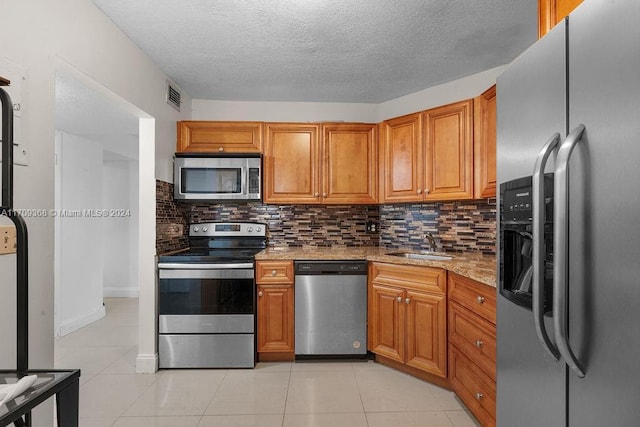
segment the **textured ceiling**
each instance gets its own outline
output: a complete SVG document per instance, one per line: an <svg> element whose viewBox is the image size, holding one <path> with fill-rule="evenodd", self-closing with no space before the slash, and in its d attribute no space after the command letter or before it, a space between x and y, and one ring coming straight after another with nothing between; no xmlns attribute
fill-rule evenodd
<svg viewBox="0 0 640 427"><path fill-rule="evenodd" d="M127 36L152 58L183 90L196 99L272 101L381 102L508 63L535 41L537 34L537 2L532 0L181 0L92 0Z"/></svg>
<svg viewBox="0 0 640 427"><path fill-rule="evenodd" d="M56 74L55 85L55 129L68 133L85 137L102 144L105 150L105 159L137 158L137 136L139 132L139 118L72 77L64 74Z"/></svg>

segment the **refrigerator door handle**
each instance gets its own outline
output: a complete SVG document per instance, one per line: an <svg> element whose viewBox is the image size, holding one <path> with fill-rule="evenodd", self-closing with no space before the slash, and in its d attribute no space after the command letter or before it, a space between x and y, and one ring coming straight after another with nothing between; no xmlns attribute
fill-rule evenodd
<svg viewBox="0 0 640 427"><path fill-rule="evenodd" d="M585 128L581 123L571 132L559 149L556 161L556 166L554 180L554 236L553 240L554 250L554 295L553 307L554 327L556 344L561 355L569 367L582 379L585 375L584 369L574 354L568 341L568 315L567 311L568 273L568 215L569 189L568 164L574 148L581 139Z"/></svg>
<svg viewBox="0 0 640 427"><path fill-rule="evenodd" d="M532 181L533 245L532 264L533 268L532 291L532 308L536 333L541 344L554 361L558 361L560 357L559 351L551 341L545 327L544 318L544 302L545 250L544 239L545 209L544 172L547 161L552 152L556 149L560 140L560 133L555 133L545 144L536 159Z"/></svg>

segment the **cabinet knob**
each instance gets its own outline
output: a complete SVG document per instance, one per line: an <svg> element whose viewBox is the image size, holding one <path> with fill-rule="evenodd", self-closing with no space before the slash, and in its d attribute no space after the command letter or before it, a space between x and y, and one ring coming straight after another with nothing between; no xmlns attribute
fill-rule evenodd
<svg viewBox="0 0 640 427"><path fill-rule="evenodd" d="M396 299L398 303L399 301L399 303L402 302L402 299L399 295Z"/></svg>
<svg viewBox="0 0 640 427"><path fill-rule="evenodd" d="M482 340L476 340L475 343L476 347L481 348L484 344Z"/></svg>
<svg viewBox="0 0 640 427"><path fill-rule="evenodd" d="M277 271L276 270L272 270L271 273L272 276L276 276L277 275Z"/></svg>
<svg viewBox="0 0 640 427"><path fill-rule="evenodd" d="M430 190L428 189L426 189L424 190L425 194L429 194Z"/></svg>
<svg viewBox="0 0 640 427"><path fill-rule="evenodd" d="M327 193L325 192L321 195L325 198L327 197Z"/></svg>
<svg viewBox="0 0 640 427"><path fill-rule="evenodd" d="M479 392L475 394L475 396L477 400L481 400L484 396L483 393Z"/></svg>
<svg viewBox="0 0 640 427"><path fill-rule="evenodd" d="M318 198L319 197L319 193L317 191L314 195L315 198Z"/></svg>
<svg viewBox="0 0 640 427"><path fill-rule="evenodd" d="M259 291L258 294L259 297L262 297L263 295L263 291Z"/></svg>
<svg viewBox="0 0 640 427"><path fill-rule="evenodd" d="M224 151L224 147L219 147L218 150L219 152L223 152Z"/></svg>
<svg viewBox="0 0 640 427"><path fill-rule="evenodd" d="M477 295L476 300L478 304L483 304L485 302L485 298L482 296L478 296Z"/></svg>
<svg viewBox="0 0 640 427"><path fill-rule="evenodd" d="M417 189L417 194L421 194L422 192L422 190L421 189Z"/></svg>
<svg viewBox="0 0 640 427"><path fill-rule="evenodd" d="M410 299L408 298L405 299L405 304L410 304Z"/></svg>

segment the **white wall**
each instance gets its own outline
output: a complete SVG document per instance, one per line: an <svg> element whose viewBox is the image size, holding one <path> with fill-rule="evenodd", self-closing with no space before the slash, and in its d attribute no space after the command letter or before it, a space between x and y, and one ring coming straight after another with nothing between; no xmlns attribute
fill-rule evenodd
<svg viewBox="0 0 640 427"><path fill-rule="evenodd" d="M353 103L286 102L225 101L194 99L192 103L192 120L249 121L284 122L327 122L334 121L357 122L377 122L377 104Z"/></svg>
<svg viewBox="0 0 640 427"><path fill-rule="evenodd" d="M56 230L60 240L59 279L55 291L58 295L57 317L58 333L63 336L104 316L103 296L104 246L103 228L104 218L87 215L84 210L98 211L103 205L103 149L102 145L88 139L62 132L60 150L57 157L61 171L60 204L56 208L58 215Z"/></svg>
<svg viewBox="0 0 640 427"><path fill-rule="evenodd" d="M137 162L129 160L104 160L103 201L102 207L108 211L115 210L117 214L104 219L103 224L104 248L104 270L103 287L105 297L138 297L137 266L137 177L138 171Z"/></svg>
<svg viewBox="0 0 640 427"><path fill-rule="evenodd" d="M23 109L24 135L28 136L29 166L17 166L15 172L15 207L20 208L54 209L54 85L56 69L65 67L83 74L117 96L155 119L155 124L148 131L155 136L144 155L156 156L156 168L145 172L142 184L149 195L140 195L146 204L153 204L155 197L154 178L170 181L172 172L172 156L175 150L175 121L190 118L190 111L177 112L164 102L166 75L146 56L89 0L0 1L0 38L3 42L1 54L25 69ZM53 320L54 230L52 217L42 218L27 218L29 237L30 366L34 368L51 368L53 364ZM0 312L15 319L15 298L11 296L13 285L10 276L15 268L9 257L3 257L0 263ZM149 288L145 295L152 300L154 285L153 262L155 227L144 232L142 244L146 245L141 267L141 286ZM15 352L9 343L14 339L15 323L7 323L0 330L0 366L9 368L15 365ZM140 327L141 331L155 331L153 311L146 311ZM45 408L44 412L36 414L36 425L51 425L52 411ZM153 343L148 336L141 351L146 354L153 353ZM189 96L183 93L183 105L190 106ZM145 214L154 213L154 206L146 206ZM154 304L153 300L144 302L140 304Z"/></svg>
<svg viewBox="0 0 640 427"><path fill-rule="evenodd" d="M490 87L496 82L496 78L506 69L507 65L501 66L433 87L385 102L378 105L378 111L377 122L388 119L439 106L478 96Z"/></svg>
<svg viewBox="0 0 640 427"><path fill-rule="evenodd" d="M192 103L192 120L266 121L281 122L326 122L333 121L377 123L387 119L443 105L477 96L494 84L498 75L505 69L505 65L427 89L379 104L351 103L268 102L229 101L194 99Z"/></svg>

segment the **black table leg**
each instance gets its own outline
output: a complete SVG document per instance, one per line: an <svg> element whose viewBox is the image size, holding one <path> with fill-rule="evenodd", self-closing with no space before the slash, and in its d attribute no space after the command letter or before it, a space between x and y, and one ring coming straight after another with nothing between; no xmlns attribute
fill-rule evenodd
<svg viewBox="0 0 640 427"><path fill-rule="evenodd" d="M58 427L79 427L79 380L77 379L68 386L56 394L56 404Z"/></svg>

